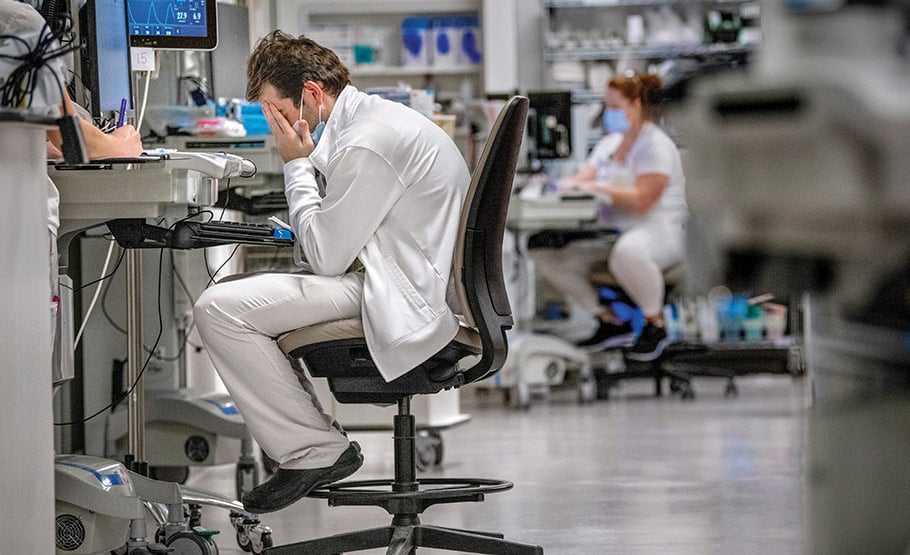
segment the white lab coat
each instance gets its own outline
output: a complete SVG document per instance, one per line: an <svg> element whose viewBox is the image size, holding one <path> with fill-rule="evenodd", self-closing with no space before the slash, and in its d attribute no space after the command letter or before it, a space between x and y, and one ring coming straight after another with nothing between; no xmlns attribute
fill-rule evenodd
<svg viewBox="0 0 910 555"><path fill-rule="evenodd" d="M442 349L457 333L459 322L446 300L463 201L471 179L465 161L452 140L429 119L408 107L360 92L349 85L339 95L317 146L309 158L294 159L284 166L286 196L288 200L291 223L304 257L315 274L332 276L346 272L356 258L363 264L365 271L361 311L366 341L377 368L388 382L395 379ZM325 177L325 196L321 199L314 168Z"/></svg>

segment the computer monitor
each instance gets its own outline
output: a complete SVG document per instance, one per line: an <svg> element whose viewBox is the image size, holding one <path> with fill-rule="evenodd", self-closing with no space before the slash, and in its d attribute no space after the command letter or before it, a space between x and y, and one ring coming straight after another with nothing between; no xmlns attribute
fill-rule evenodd
<svg viewBox="0 0 910 555"><path fill-rule="evenodd" d="M213 50L217 45L218 38L217 31L216 0L127 0L129 23L130 42L133 47L149 47L159 49L202 50Z"/></svg>
<svg viewBox="0 0 910 555"><path fill-rule="evenodd" d="M120 110L123 100L126 99L126 109L132 109L132 95L129 44L127 29L126 0L87 0L79 15L80 38L85 46L80 59L80 74L83 85L90 91L91 112L94 117L106 117Z"/></svg>
<svg viewBox="0 0 910 555"><path fill-rule="evenodd" d="M571 147L572 96L570 92L529 92L528 96L529 100L529 126L528 131L531 145L529 149L529 156L537 160L570 158L572 152Z"/></svg>

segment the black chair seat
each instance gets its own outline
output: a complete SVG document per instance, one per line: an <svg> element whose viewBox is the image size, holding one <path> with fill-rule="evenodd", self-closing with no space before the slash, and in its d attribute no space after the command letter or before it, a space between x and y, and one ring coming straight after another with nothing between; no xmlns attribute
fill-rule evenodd
<svg viewBox="0 0 910 555"><path fill-rule="evenodd" d="M465 381L458 364L463 358L481 353L480 337L473 329L462 327L454 339L434 356L391 382L386 382L376 367L369 353L360 319L349 319L319 324L295 330L279 338L278 345L289 358L306 367L311 376L327 378L330 389L339 403L353 403L392 404L405 397L416 394L431 394L462 385Z"/></svg>

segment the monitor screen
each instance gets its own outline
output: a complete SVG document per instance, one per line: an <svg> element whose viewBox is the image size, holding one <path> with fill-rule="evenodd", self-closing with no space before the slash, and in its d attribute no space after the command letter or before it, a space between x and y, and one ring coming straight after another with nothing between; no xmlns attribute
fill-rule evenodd
<svg viewBox="0 0 910 555"><path fill-rule="evenodd" d="M126 0L88 0L80 13L80 36L85 46L81 58L81 77L85 87L91 92L91 114L96 117L101 117L120 110L124 98L128 109L132 109L132 100L129 43L126 22Z"/></svg>
<svg viewBox="0 0 910 555"><path fill-rule="evenodd" d="M528 93L529 103L529 134L533 144L533 150L530 154L537 159L548 159L569 158L571 154L571 111L572 105L571 92L532 92Z"/></svg>
<svg viewBox="0 0 910 555"><path fill-rule="evenodd" d="M214 49L217 44L216 0L127 0L131 46L138 46L165 49L208 50Z"/></svg>

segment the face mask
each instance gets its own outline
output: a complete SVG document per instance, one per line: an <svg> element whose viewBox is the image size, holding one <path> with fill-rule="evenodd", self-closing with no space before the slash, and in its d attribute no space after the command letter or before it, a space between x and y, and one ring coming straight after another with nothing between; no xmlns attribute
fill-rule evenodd
<svg viewBox="0 0 910 555"><path fill-rule="evenodd" d="M318 117L319 121L312 132L310 134L314 145L317 145L326 124L322 120L322 106L319 107ZM299 134L299 123L303 118L303 92L301 95L299 112L298 121L294 122L293 129Z"/></svg>
<svg viewBox="0 0 910 555"><path fill-rule="evenodd" d="M629 124L626 118L623 110L613 109L604 110L603 122L609 133L613 133L616 132L623 133L629 128Z"/></svg>

